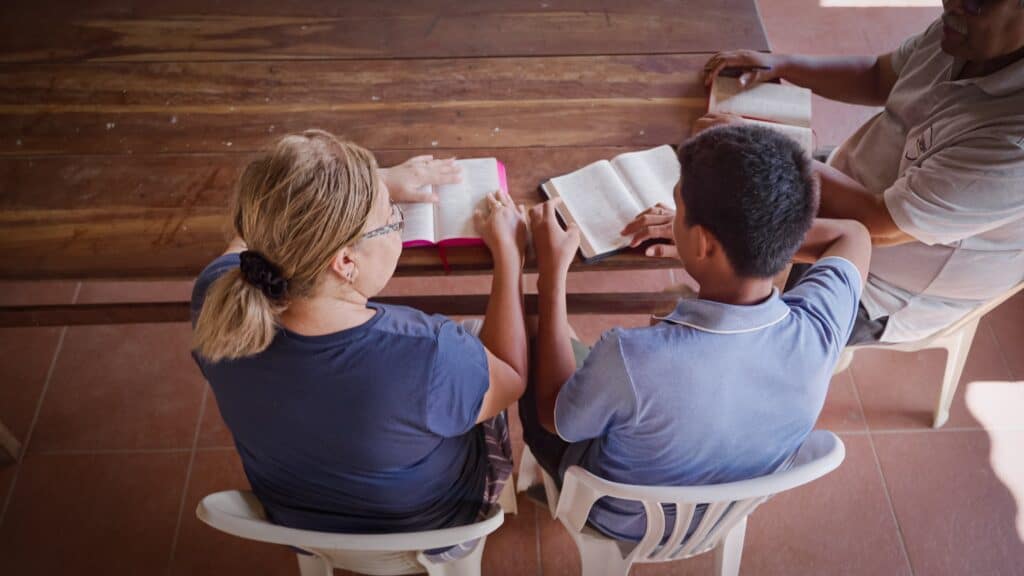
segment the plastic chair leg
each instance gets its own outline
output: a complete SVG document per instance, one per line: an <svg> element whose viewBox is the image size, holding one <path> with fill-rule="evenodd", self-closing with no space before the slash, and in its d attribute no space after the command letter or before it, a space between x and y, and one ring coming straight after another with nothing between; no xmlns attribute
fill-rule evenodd
<svg viewBox="0 0 1024 576"><path fill-rule="evenodd" d="M615 541L601 538L591 538L583 535L578 538L574 538L581 558L582 576L628 576L632 562L625 559Z"/></svg>
<svg viewBox="0 0 1024 576"><path fill-rule="evenodd" d="M504 486L498 500L498 503L506 514L517 514L518 510L515 487L514 486L511 478L510 477Z"/></svg>
<svg viewBox="0 0 1024 576"><path fill-rule="evenodd" d="M333 576L333 569L330 563L325 559L315 555L297 554L300 576Z"/></svg>
<svg viewBox="0 0 1024 576"><path fill-rule="evenodd" d="M941 428L949 418L949 410L962 375L963 369L970 351L979 320L976 320L967 324L941 346L947 350L947 359L938 404L935 411L933 423L933 428Z"/></svg>
<svg viewBox="0 0 1024 576"><path fill-rule="evenodd" d="M719 576L738 576L744 543L747 519L744 518L733 527L723 538L714 550L715 573Z"/></svg>
<svg viewBox="0 0 1024 576"><path fill-rule="evenodd" d="M420 562L425 566L428 576L481 576L482 555L487 538L481 538L474 550L468 555L460 559L444 563L436 564L424 560L421 555Z"/></svg>
<svg viewBox="0 0 1024 576"><path fill-rule="evenodd" d="M554 480L545 472L541 469L541 474L543 481L547 503L549 508L549 511L553 519L556 518L556 514L558 503L560 496L560 492Z"/></svg>
<svg viewBox="0 0 1024 576"><path fill-rule="evenodd" d="M854 350L850 348L845 348L841 353L840 357L833 371L833 375L838 374L848 369L853 360Z"/></svg>
<svg viewBox="0 0 1024 576"><path fill-rule="evenodd" d="M528 446L524 446L518 471L518 478L516 484L516 492L524 492L537 483L537 477L539 465Z"/></svg>

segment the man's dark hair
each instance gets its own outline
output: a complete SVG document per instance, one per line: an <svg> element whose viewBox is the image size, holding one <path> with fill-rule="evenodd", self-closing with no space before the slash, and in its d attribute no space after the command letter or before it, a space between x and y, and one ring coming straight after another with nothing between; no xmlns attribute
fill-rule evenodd
<svg viewBox="0 0 1024 576"><path fill-rule="evenodd" d="M685 219L688 226L701 225L715 236L721 244L735 272L740 276L761 278L773 276L783 269L800 245L817 211L818 196L816 179L812 175L810 162L803 150L795 141L771 129L748 125L733 125L709 129L683 143L677 150L682 169L681 195L686 209Z"/></svg>

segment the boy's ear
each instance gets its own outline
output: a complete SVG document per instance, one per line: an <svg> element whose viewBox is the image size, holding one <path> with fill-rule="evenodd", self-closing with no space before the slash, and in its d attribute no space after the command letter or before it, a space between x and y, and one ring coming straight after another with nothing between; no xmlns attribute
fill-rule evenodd
<svg viewBox="0 0 1024 576"><path fill-rule="evenodd" d="M695 225L691 228L693 236L694 256L699 260L706 260L712 258L721 248L716 238L706 228L701 225Z"/></svg>

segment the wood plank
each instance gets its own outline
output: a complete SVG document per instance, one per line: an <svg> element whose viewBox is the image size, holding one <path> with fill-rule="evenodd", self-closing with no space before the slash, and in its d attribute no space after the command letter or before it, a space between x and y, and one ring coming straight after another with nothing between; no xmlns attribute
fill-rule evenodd
<svg viewBox="0 0 1024 576"><path fill-rule="evenodd" d="M192 278L223 249L230 234L226 215L237 177L251 154L221 154L217 155L167 155L124 157L66 157L25 159L0 159L0 181L5 182L5 192L0 198L0 275L4 279L84 278ZM543 180L634 148L586 147L553 150L542 148L484 149L460 149L452 151L461 157L495 155L506 163L511 193L519 203L531 205L542 200L538 187ZM435 248L406 249L398 265L400 275L437 275L443 270ZM448 258L453 273L485 273L492 267L485 248L449 249ZM648 259L638 253L620 255L592 265L577 264L575 269L590 270L667 267L671 262ZM422 151L383 151L377 155L382 165L391 165Z"/></svg>
<svg viewBox="0 0 1024 576"><path fill-rule="evenodd" d="M502 58L264 62L127 63L17 64L0 65L0 104L47 109L79 105L90 111L138 106L160 109L166 106L204 107L225 105L244 106L271 104L371 103L578 98L598 96L661 98L705 95L699 74L711 53L674 55L578 56L535 58L506 57Z"/></svg>
<svg viewBox="0 0 1024 576"><path fill-rule="evenodd" d="M190 322L190 302L150 302L143 303L85 304L0 307L0 327L59 326L110 324ZM567 295L567 308L570 314L649 314L662 313L673 308L679 297L677 293L667 292L636 292L632 293L576 293ZM481 315L485 313L489 296L485 294L466 295L378 297L372 300L378 303L409 306L430 314L463 315ZM525 295L524 307L527 314L536 314L538 307L537 294Z"/></svg>
<svg viewBox="0 0 1024 576"><path fill-rule="evenodd" d="M344 59L467 57L528 55L680 53L739 48L767 50L768 45L754 0L633 0L616 4L597 0L458 0L365 2L358 0L310 0L302 3L265 0L225 0L215 3L198 0L159 1L132 3L116 0L73 2L38 0L5 6L5 16L0 23L0 61L148 61Z"/></svg>
<svg viewBox="0 0 1024 576"><path fill-rule="evenodd" d="M315 105L283 112L241 109L231 112L197 113L188 115L124 112L115 115L90 113L0 114L0 133L9 134L0 155L137 154L239 151L261 150L282 134L316 127L331 131L374 149L407 149L496 148L542 146L552 147L617 145L643 147L679 141L693 122L705 112L706 104L701 98L635 99L588 98L575 100L447 102L432 105L416 104Z"/></svg>
<svg viewBox="0 0 1024 576"><path fill-rule="evenodd" d="M680 139L690 124L707 108L701 70L709 55L692 55L487 59L272 63L220 63L100 65L21 65L0 67L0 84L9 88L0 94L0 134L0 155L193 153L260 150L280 135L317 125L376 149L608 145L649 146Z"/></svg>

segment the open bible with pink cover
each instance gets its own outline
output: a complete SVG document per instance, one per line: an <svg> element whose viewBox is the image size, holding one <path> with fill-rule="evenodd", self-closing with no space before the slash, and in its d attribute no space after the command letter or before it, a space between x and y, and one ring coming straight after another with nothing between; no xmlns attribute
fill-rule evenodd
<svg viewBox="0 0 1024 576"><path fill-rule="evenodd" d="M495 158L457 159L456 163L462 168L462 182L455 184L439 186L435 190L440 200L436 203L412 203L400 204L406 219L402 235L403 247L413 247L437 245L444 247L483 244L474 226L474 212L478 209L487 210L487 195L499 189L508 192L507 179L504 165Z"/></svg>

